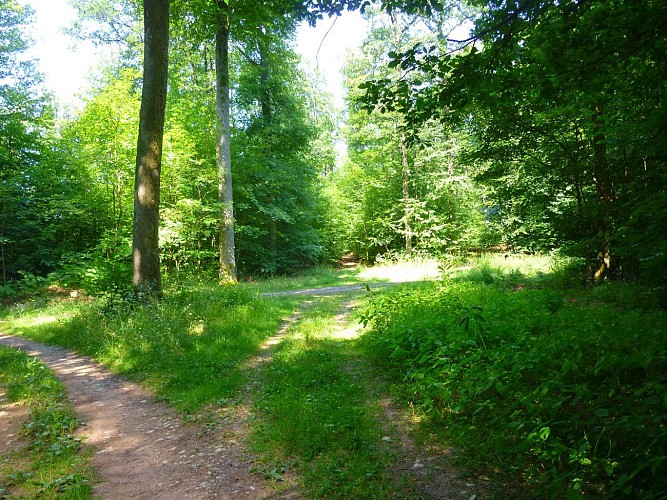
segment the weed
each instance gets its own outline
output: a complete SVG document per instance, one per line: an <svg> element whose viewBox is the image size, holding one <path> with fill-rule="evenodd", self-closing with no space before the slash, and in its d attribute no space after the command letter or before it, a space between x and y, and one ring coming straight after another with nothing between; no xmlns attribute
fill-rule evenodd
<svg viewBox="0 0 667 500"><path fill-rule="evenodd" d="M482 307L477 305L471 305L464 315L459 321L459 325L463 326L466 333L473 333L473 341L477 336L480 339L485 349L487 349L482 333L483 328L482 323L485 321L482 315Z"/></svg>
<svg viewBox="0 0 667 500"><path fill-rule="evenodd" d="M73 432L80 424L66 401L62 385L42 363L20 352L0 347L0 383L7 388L7 396L10 401L21 401L31 408L29 420L22 426L27 443L25 449L29 451L29 461L24 460L22 451L1 455L4 475L0 482L15 491L20 491L22 496L37 497L48 497L50 493L62 495L68 498L91 498L91 474L87 465L87 456L80 451L80 439L73 436Z"/></svg>

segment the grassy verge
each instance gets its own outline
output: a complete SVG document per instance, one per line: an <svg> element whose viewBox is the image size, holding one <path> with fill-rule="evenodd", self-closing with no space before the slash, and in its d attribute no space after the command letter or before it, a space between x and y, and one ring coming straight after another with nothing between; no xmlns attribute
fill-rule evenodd
<svg viewBox="0 0 667 500"><path fill-rule="evenodd" d="M66 347L94 357L118 373L147 383L162 397L184 411L195 411L205 404L230 397L243 385L244 375L239 367L244 359L252 355L266 338L276 332L282 319L290 315L302 297L260 298L262 292L360 283L365 280L390 280L392 271L388 268L365 278L366 268L344 269L316 268L292 277L281 277L260 282L229 286L203 283L173 284L166 288L164 301L139 307L120 299L71 299L67 296L37 294L0 311L3 329L35 340Z"/></svg>
<svg viewBox="0 0 667 500"><path fill-rule="evenodd" d="M170 290L162 302L140 306L122 301L77 300L37 297L4 310L3 330L36 340L66 347L97 358L116 372L147 383L157 394L183 411L195 411L207 403L232 396L245 381L239 364L254 353L262 342L276 331L282 319L292 313L298 298L262 299L249 287L197 284Z"/></svg>
<svg viewBox="0 0 667 500"><path fill-rule="evenodd" d="M254 436L254 447L265 459L264 472L268 477L278 480L289 468L298 471L303 489L311 498L398 498L413 493L408 479L392 469L395 459L382 440L383 432L379 423L379 406L370 399L367 387L370 382L364 370L359 368L360 360L355 339L336 337L340 327L333 319L341 304L341 298L329 297L307 311L306 316L292 327L261 375L262 387L256 399L257 420Z"/></svg>
<svg viewBox="0 0 667 500"><path fill-rule="evenodd" d="M9 402L20 402L29 407L29 418L22 427L24 446L18 449L9 449L0 455L0 497L41 498L60 498L83 499L92 498L92 472L87 463L87 452L80 450L80 440L73 436L73 431L80 425L66 401L63 386L43 364L19 352L0 346L0 384Z"/></svg>
<svg viewBox="0 0 667 500"><path fill-rule="evenodd" d="M252 282L248 282L247 285L261 293L292 290L308 288L313 288L357 284L363 282L359 277L360 267L340 269L331 267L320 266L309 269L287 276L279 276L267 278L260 281Z"/></svg>
<svg viewBox="0 0 667 500"><path fill-rule="evenodd" d="M270 292L323 287L360 284L372 282L402 282L426 280L436 278L440 273L438 267L439 263L433 259L411 260L398 259L379 263L371 267L360 264L354 267L348 268L316 267L288 276L282 276L271 278L248 284L248 285L259 292Z"/></svg>
<svg viewBox="0 0 667 500"><path fill-rule="evenodd" d="M565 291L564 283L572 283L567 273L523 272L519 265L496 265L487 258L481 266L471 267L432 286L378 295L363 317L370 327L363 340L369 355L394 374L398 394L420 408L425 427L461 448L466 462L496 477L497 482L528 484L539 498L587 495L623 497L661 498L667 488L667 322L653 291L625 284L611 284L593 289L571 288Z"/></svg>

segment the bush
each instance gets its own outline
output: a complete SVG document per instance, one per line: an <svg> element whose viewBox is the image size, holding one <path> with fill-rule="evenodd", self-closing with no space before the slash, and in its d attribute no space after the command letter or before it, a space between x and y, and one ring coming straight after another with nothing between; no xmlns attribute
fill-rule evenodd
<svg viewBox="0 0 667 500"><path fill-rule="evenodd" d="M131 259L132 247L130 239L118 237L112 234L106 234L96 247L87 252L66 254L62 257L60 270L49 275L49 281L56 283L66 288L79 288L92 295L124 296L132 293L132 263Z"/></svg>
<svg viewBox="0 0 667 500"><path fill-rule="evenodd" d="M609 297L602 303L603 291L583 292L575 299L550 289L498 287L495 276L488 285L482 274L477 283L449 281L427 289L407 290L375 297L363 319L370 328L364 339L370 353L380 362L388 363L410 399L460 447L472 464L513 477L520 476L541 496L562 496L567 493L658 498L667 488L667 349L663 338L666 328L663 312L621 308ZM632 292L624 287L625 302Z"/></svg>

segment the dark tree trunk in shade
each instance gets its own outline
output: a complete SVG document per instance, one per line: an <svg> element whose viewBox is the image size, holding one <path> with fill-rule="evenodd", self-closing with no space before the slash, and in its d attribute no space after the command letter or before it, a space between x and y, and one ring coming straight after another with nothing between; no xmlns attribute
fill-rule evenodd
<svg viewBox="0 0 667 500"><path fill-rule="evenodd" d="M160 260L158 240L161 160L167 89L168 50L169 30L169 0L144 0L144 59L143 82L135 176L133 247L133 283L135 291L138 295L160 297L162 293L160 269Z"/></svg>
<svg viewBox="0 0 667 500"><path fill-rule="evenodd" d="M611 210L612 202L614 197L613 188L606 149L606 137L601 127L602 113L602 106L596 105L593 116L593 125L594 131L593 144L594 182L599 205L597 217L597 257L593 277L593 282L598 283L604 281L609 277L612 267L612 252L610 239L612 214Z"/></svg>
<svg viewBox="0 0 667 500"><path fill-rule="evenodd" d="M401 153L402 175L402 192L404 216L405 248L405 255L408 257L412 255L412 234L410 208L410 165L409 156L406 133L402 130L400 133Z"/></svg>

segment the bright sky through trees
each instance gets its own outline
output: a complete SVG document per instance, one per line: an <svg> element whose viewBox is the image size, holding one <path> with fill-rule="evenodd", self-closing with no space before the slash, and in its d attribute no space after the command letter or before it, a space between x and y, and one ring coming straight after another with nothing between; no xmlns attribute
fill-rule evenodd
<svg viewBox="0 0 667 500"><path fill-rule="evenodd" d="M92 43L77 41L64 34L63 29L69 26L75 19L75 10L69 6L66 0L21 0L21 3L30 5L35 11L35 24L30 35L34 42L28 53L28 57L33 57L39 59L39 70L44 73L47 89L53 92L61 102L69 104L74 103L76 94L82 90L85 85L88 73L100 60L102 51L94 47Z"/></svg>
<svg viewBox="0 0 667 500"><path fill-rule="evenodd" d="M297 33L297 51L303 58L305 64L317 69L324 75L327 83L327 90L332 93L337 106L342 106L342 87L343 79L340 71L346 55L350 51L360 47L362 42L366 35L367 27L366 23L359 12L347 12L339 18L325 19L319 22L316 27L312 28L305 24L300 27Z"/></svg>
<svg viewBox="0 0 667 500"><path fill-rule="evenodd" d="M95 68L103 56L103 51L87 42L75 41L62 31L73 23L76 13L66 0L21 0L22 3L30 5L35 11L35 22L31 36L35 43L28 55L39 59L39 68L44 73L47 88L55 94L62 103L71 104L76 103L76 94L81 92L86 86L86 78L90 71ZM323 19L314 29L304 24L297 32L297 52L303 57L306 67L320 70L327 83L327 90L332 93L337 106L342 104L342 79L340 69L347 51L359 47L365 35L366 25L359 12L346 13L339 19Z"/></svg>

